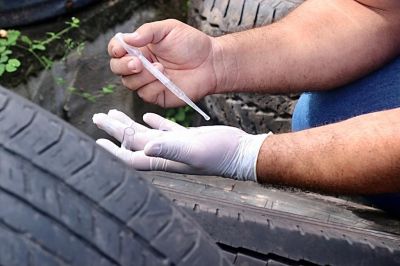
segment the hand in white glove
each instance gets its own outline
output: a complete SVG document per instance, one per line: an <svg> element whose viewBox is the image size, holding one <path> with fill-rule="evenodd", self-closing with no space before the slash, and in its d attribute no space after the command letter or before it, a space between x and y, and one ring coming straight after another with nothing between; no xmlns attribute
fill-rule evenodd
<svg viewBox="0 0 400 266"><path fill-rule="evenodd" d="M207 126L187 129L158 115L150 113L144 115L143 120L154 129L148 128L135 122L121 112L112 109L108 114L94 114L93 121L96 125L118 140L122 141L124 130L128 127L134 128L135 134L128 150L119 147L107 140L103 139L96 140L98 144L138 170L156 170L192 174L218 175L243 180L249 180L256 181L256 163L260 148L267 135L252 135L234 127L222 126Z"/></svg>

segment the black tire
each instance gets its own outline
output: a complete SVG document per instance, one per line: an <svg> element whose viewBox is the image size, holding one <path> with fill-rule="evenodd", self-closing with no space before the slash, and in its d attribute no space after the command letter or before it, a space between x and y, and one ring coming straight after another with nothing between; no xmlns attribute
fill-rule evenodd
<svg viewBox="0 0 400 266"><path fill-rule="evenodd" d="M230 264L216 245L192 218L180 211L145 180L113 156L95 145L93 140L49 113L5 89L0 86L0 265L156 265L226 265Z"/></svg>
<svg viewBox="0 0 400 266"><path fill-rule="evenodd" d="M284 95L255 94L239 93L230 93L222 95L210 95L205 98L205 104L212 117L222 123L241 128L247 132L252 133L261 133L269 131L278 132L287 132L291 130L291 118L298 94ZM189 12L189 23L197 28L210 35L217 36L247 29L272 23L278 20L287 14L296 7L305 1L303 0L192 0Z"/></svg>
<svg viewBox="0 0 400 266"><path fill-rule="evenodd" d="M393 218L374 208L332 197L324 197L317 194L298 191L293 191L289 194L272 187L262 187L253 182L243 182L215 177L191 176L161 173L143 173L147 178L166 195L194 217L216 241L235 265L369 265L373 266L382 265L400 265L400 220Z"/></svg>

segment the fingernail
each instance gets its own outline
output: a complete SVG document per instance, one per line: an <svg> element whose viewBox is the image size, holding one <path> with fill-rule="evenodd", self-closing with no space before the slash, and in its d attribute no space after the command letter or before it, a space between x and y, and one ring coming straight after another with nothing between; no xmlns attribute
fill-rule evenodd
<svg viewBox="0 0 400 266"><path fill-rule="evenodd" d="M113 57L117 57L117 49L116 48L112 48L112 54L115 56Z"/></svg>
<svg viewBox="0 0 400 266"><path fill-rule="evenodd" d="M133 71L136 70L136 65L133 59L129 61L128 64L128 68Z"/></svg>

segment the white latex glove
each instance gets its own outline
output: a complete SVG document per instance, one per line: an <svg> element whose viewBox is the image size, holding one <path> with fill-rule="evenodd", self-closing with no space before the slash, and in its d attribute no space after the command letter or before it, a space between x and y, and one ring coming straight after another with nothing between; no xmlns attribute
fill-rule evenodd
<svg viewBox="0 0 400 266"><path fill-rule="evenodd" d="M125 128L130 127L135 128L135 134L128 150L119 147L105 139L96 140L98 144L138 170L150 170L165 171L192 174L217 175L243 180L257 181L256 174L256 164L259 151L262 144L268 134L258 135L251 135L237 128L225 126L207 126L187 129L158 115L150 113L144 115L143 120L154 129L146 127L135 122L121 112L112 109L108 114L94 114L93 121L96 125L118 140L122 140Z"/></svg>

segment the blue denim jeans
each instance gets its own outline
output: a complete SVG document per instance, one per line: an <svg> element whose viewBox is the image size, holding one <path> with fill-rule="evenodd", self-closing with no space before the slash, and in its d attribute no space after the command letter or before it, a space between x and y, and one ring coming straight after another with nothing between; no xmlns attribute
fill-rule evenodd
<svg viewBox="0 0 400 266"><path fill-rule="evenodd" d="M400 107L400 58L397 58L382 68L369 75L350 84L333 90L318 92L307 92L302 94L297 104L293 115L292 124L292 130L297 131L340 121L363 114ZM397 215L400 215L400 193L394 194L385 194L365 197L367 200L376 206Z"/></svg>

